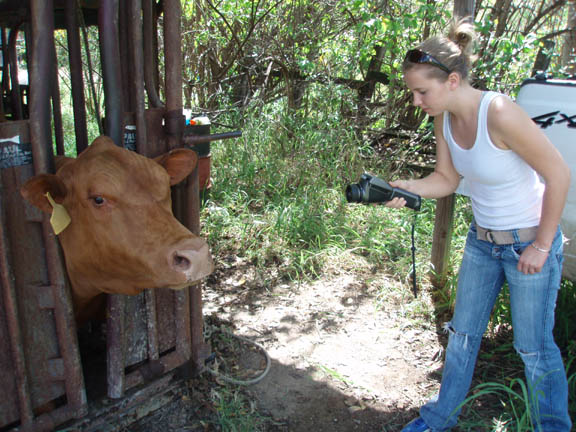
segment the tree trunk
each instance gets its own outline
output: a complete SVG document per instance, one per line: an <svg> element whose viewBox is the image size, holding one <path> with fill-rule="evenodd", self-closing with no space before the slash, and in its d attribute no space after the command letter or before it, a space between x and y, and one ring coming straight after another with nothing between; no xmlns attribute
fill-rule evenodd
<svg viewBox="0 0 576 432"><path fill-rule="evenodd" d="M358 105L359 103L358 112L359 121L362 125L365 121L369 111L369 104L374 94L376 82L370 78L373 72L379 73L382 65L382 60L385 53L385 48L380 45L376 45L374 49L375 52L369 64L365 80L366 84L362 86L358 89Z"/></svg>
<svg viewBox="0 0 576 432"><path fill-rule="evenodd" d="M472 21L474 19L475 7L475 0L454 0L454 7L453 14L455 18L462 18L471 17Z"/></svg>
<svg viewBox="0 0 576 432"><path fill-rule="evenodd" d="M496 39L503 35L506 29L510 10L512 2L512 0L498 0L494 6L495 12L495 16L497 20L497 24L494 36Z"/></svg>
<svg viewBox="0 0 576 432"><path fill-rule="evenodd" d="M549 66L551 59L549 54L553 49L555 44L553 39L545 39L542 43L538 51L534 64L531 77L540 72L546 72Z"/></svg>

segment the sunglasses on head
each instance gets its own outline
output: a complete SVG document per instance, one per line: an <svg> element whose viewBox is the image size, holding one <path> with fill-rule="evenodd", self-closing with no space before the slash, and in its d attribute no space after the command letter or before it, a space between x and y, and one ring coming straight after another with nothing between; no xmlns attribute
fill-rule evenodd
<svg viewBox="0 0 576 432"><path fill-rule="evenodd" d="M422 64L427 64L435 66L449 74L452 72L450 69L434 57L427 53L418 49L412 49L407 52L405 59L413 63Z"/></svg>

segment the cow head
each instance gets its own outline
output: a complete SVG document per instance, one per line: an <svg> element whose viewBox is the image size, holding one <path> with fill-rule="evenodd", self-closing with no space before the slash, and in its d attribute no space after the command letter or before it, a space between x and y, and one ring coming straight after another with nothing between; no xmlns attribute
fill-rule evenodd
<svg viewBox="0 0 576 432"><path fill-rule="evenodd" d="M76 158L58 158L56 175L42 174L29 179L21 190L22 196L44 212L51 213L53 208L46 195L49 191L54 203L63 205L72 221L59 235L71 284L75 309L84 306L94 297L102 292L134 295L149 288L164 287L175 289L186 287L211 273L213 266L207 242L192 233L177 221L172 212L170 186L179 183L194 169L197 161L196 153L186 149L176 149L153 160L117 146L108 137L99 137Z"/></svg>

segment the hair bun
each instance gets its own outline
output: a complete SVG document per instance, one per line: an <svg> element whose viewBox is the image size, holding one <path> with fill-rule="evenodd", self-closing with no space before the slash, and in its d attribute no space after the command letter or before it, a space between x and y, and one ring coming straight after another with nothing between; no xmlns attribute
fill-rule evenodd
<svg viewBox="0 0 576 432"><path fill-rule="evenodd" d="M476 33L473 25L468 18L463 18L452 22L450 26L447 37L458 46L463 54L470 55L473 50L473 45L476 39Z"/></svg>

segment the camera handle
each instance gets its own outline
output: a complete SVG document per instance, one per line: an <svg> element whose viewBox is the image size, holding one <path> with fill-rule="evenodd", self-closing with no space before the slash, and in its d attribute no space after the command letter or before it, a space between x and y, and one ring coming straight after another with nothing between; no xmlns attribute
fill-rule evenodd
<svg viewBox="0 0 576 432"><path fill-rule="evenodd" d="M404 198L406 201L406 206L416 211L419 211L421 207L421 197L418 195L403 189L394 187L391 187L392 194L389 199L392 199L398 197Z"/></svg>

